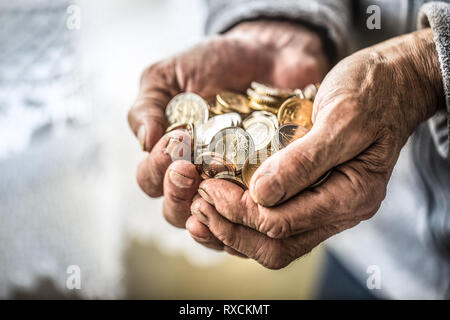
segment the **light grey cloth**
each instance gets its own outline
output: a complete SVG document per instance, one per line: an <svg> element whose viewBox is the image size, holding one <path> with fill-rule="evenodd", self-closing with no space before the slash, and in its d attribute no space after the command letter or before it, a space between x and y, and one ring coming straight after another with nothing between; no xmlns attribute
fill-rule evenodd
<svg viewBox="0 0 450 320"><path fill-rule="evenodd" d="M336 49L337 58L341 58L349 51L419 28L430 26L433 32L440 63L446 100L446 110L440 110L426 123L419 127L402 152L389 184L386 198L375 217L330 239L326 245L337 254L358 280L364 285L369 278L370 266L378 266L381 273L381 288L372 290L375 296L404 299L417 298L431 299L450 298L450 158L449 154L450 84L450 4L442 2L412 1L403 0L395 1L378 0L344 1L248 0L208 0L210 12L207 24L207 32L223 32L242 21L263 18L287 19L309 24L320 32L325 28L325 41L331 41ZM367 30L365 23L367 6L374 4L381 8L381 30Z"/></svg>
<svg viewBox="0 0 450 320"><path fill-rule="evenodd" d="M439 59L443 81L447 110L441 110L434 116L429 121L431 131L435 137L434 142L441 156L450 160L449 147L449 138L448 133L450 129L450 48L450 4L442 2L433 2L423 5L419 13L418 22L420 28L431 27L433 32Z"/></svg>

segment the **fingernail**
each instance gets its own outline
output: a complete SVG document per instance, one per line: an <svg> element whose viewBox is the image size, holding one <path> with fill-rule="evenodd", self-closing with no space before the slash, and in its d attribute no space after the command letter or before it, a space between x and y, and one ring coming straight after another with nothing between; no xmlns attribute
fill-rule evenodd
<svg viewBox="0 0 450 320"><path fill-rule="evenodd" d="M208 235L204 236L194 235L191 233L190 233L192 237L201 241L208 241L212 239L212 237Z"/></svg>
<svg viewBox="0 0 450 320"><path fill-rule="evenodd" d="M205 190L201 188L199 188L198 191L199 195L206 201L210 204L213 205L214 205L214 201L213 200Z"/></svg>
<svg viewBox="0 0 450 320"><path fill-rule="evenodd" d="M264 206L270 206L274 205L280 201L285 194L276 178L272 175L263 175L258 177L254 184L251 194L254 201Z"/></svg>
<svg viewBox="0 0 450 320"><path fill-rule="evenodd" d="M169 174L169 178L171 182L175 184L177 187L182 188L187 188L191 187L194 183L194 179L190 178L179 173L174 170L170 170Z"/></svg>
<svg viewBox="0 0 450 320"><path fill-rule="evenodd" d="M199 221L207 226L209 226L209 218L199 210L197 209L193 209L191 212Z"/></svg>
<svg viewBox="0 0 450 320"><path fill-rule="evenodd" d="M146 137L146 130L144 125L141 125L138 130L137 133L137 137L141 146L142 150L146 151L145 147Z"/></svg>

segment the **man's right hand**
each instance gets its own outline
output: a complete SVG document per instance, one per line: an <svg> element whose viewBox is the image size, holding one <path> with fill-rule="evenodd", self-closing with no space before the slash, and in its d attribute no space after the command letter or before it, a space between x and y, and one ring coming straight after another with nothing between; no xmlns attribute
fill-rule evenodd
<svg viewBox="0 0 450 320"><path fill-rule="evenodd" d="M206 227L193 217L188 221L192 199L197 192L200 178L193 164L186 161L172 161L175 151L179 150L179 146L187 137L184 131L175 131L164 134L167 124L165 116L165 107L172 97L181 92L194 92L205 98L213 96L223 90L232 90L244 93L252 80L280 87L297 88L321 81L329 68L328 62L318 35L298 24L288 22L266 21L241 23L223 35L216 36L177 56L150 66L143 72L138 96L128 115L129 125L148 154L138 167L137 180L143 191L152 197L158 197L164 194L163 214L167 221L177 227L187 227L195 239L210 248L222 249L223 245L214 237ZM233 253L232 249L225 248L228 252Z"/></svg>

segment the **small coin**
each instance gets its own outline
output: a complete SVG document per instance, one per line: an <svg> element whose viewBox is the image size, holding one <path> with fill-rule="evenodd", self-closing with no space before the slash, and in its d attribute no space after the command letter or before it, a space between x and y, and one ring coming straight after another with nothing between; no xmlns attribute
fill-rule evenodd
<svg viewBox="0 0 450 320"><path fill-rule="evenodd" d="M224 171L219 173L214 176L215 179L223 179L232 182L236 184L245 190L247 187L242 180L242 178L238 175L239 176L232 175Z"/></svg>
<svg viewBox="0 0 450 320"><path fill-rule="evenodd" d="M198 95L194 93L186 92L188 93L181 93L172 98L168 104L166 110L166 116L170 125L178 123L193 123L197 125L204 123L208 120L209 113L208 108L207 102L202 98Z"/></svg>
<svg viewBox="0 0 450 320"><path fill-rule="evenodd" d="M300 89L295 89L294 92L294 96L299 97L297 98L305 99L305 96L302 90Z"/></svg>
<svg viewBox="0 0 450 320"><path fill-rule="evenodd" d="M247 88L247 94L250 100L256 103L276 108L280 106L283 100L283 99L278 98L266 95L260 94L257 92L249 88L248 90Z"/></svg>
<svg viewBox="0 0 450 320"><path fill-rule="evenodd" d="M229 162L225 159L223 155L214 152L206 151L201 154L195 159L195 163L197 170L202 178L205 179L214 178L218 173L224 172L230 175L235 175L235 165Z"/></svg>
<svg viewBox="0 0 450 320"><path fill-rule="evenodd" d="M206 100L207 102L210 116L216 115L220 115L224 113L224 111L221 106L221 105L217 103L216 98L216 96L212 96L214 97L211 97Z"/></svg>
<svg viewBox="0 0 450 320"><path fill-rule="evenodd" d="M285 99L292 95L292 91L288 89L283 89L277 88L267 85L256 82L252 82L251 84L251 88L255 90L258 93L264 95L282 99Z"/></svg>
<svg viewBox="0 0 450 320"><path fill-rule="evenodd" d="M199 128L198 141L203 145L208 145L211 141L214 136L221 130L228 127L236 127L241 125L242 119L240 115L235 112L230 113L226 113L221 115L214 116L211 118L204 124Z"/></svg>
<svg viewBox="0 0 450 320"><path fill-rule="evenodd" d="M309 130L303 127L296 124L285 124L280 127L275 134L272 140L272 147L273 151L277 151L285 147L292 142L304 136Z"/></svg>
<svg viewBox="0 0 450 320"><path fill-rule="evenodd" d="M316 95L318 90L318 85L314 84L310 84L304 88L303 91L305 98L310 100L313 101L314 101Z"/></svg>
<svg viewBox="0 0 450 320"><path fill-rule="evenodd" d="M272 121L276 129L278 129L279 125L278 119L277 118L273 113L266 111L254 111L250 114L254 117L259 117L259 116L268 118L269 119Z"/></svg>
<svg viewBox="0 0 450 320"><path fill-rule="evenodd" d="M263 154L258 152L257 153L250 157L246 159L246 160L242 169L242 180L247 187L248 188L249 187L251 178L255 172L259 167L262 163L264 161L268 158L267 154Z"/></svg>
<svg viewBox="0 0 450 320"><path fill-rule="evenodd" d="M191 156L193 155L196 149L198 149L198 144L199 146L198 139L198 135L196 126L192 123L184 123L180 124L176 123L166 128L166 133L177 130L184 130L188 133L191 138L190 144L191 148Z"/></svg>
<svg viewBox="0 0 450 320"><path fill-rule="evenodd" d="M278 110L278 108L272 107L267 105L261 104L251 100L249 103L249 107L254 110L272 112L270 113L277 114Z"/></svg>
<svg viewBox="0 0 450 320"><path fill-rule="evenodd" d="M255 147L254 143L250 135L244 130L238 127L234 127L232 128L226 128L219 131L213 138L208 147L209 151L221 154L229 162L234 164L236 168L236 174L240 174L243 165L245 161L250 155L254 153Z"/></svg>
<svg viewBox="0 0 450 320"><path fill-rule="evenodd" d="M226 109L232 111L237 112L243 114L247 114L251 112L251 110L248 106L248 99L244 95L237 93L229 91L224 91L216 95L216 99L218 104L219 104Z"/></svg>
<svg viewBox="0 0 450 320"><path fill-rule="evenodd" d="M271 141L275 133L277 128L274 123L272 119L264 115L261 115L256 112L254 112L244 120L242 124L244 129L249 133L253 140L255 145L255 152L263 149L269 150Z"/></svg>
<svg viewBox="0 0 450 320"><path fill-rule="evenodd" d="M296 97L292 97L285 101L281 106L279 110L277 115L280 125L291 123L297 124L311 130L312 124L311 118L313 109L313 103L309 100Z"/></svg>

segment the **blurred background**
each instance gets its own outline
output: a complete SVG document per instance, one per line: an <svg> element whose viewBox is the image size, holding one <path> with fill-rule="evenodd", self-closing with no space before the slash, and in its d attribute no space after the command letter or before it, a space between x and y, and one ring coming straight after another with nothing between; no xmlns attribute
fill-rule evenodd
<svg viewBox="0 0 450 320"><path fill-rule="evenodd" d="M150 199L140 191L135 180L136 167L143 154L126 121L126 114L137 93L140 72L148 65L195 44L202 39L206 11L202 0L161 0L97 1L0 0L0 298L97 298L296 299L313 297L323 254L321 247L280 271L269 271L253 262L205 249L193 241L186 231L172 227L162 218L161 199ZM81 271L81 290L69 290L66 286L69 265L78 265Z"/></svg>

